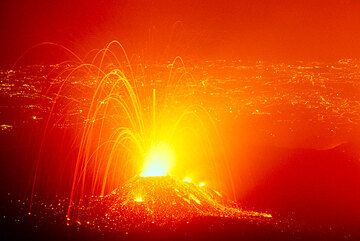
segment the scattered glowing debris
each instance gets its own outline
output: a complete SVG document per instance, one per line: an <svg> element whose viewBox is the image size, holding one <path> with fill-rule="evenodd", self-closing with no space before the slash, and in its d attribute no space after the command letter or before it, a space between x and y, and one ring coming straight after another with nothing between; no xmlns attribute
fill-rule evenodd
<svg viewBox="0 0 360 241"><path fill-rule="evenodd" d="M219 198L216 191L209 188L204 189L200 189L199 184L187 183L170 176L142 177L138 176L133 178L110 194L101 198L93 196L85 202L87 206L82 206L78 209L79 215L78 219L84 223L91 220L91 225L98 229L127 230L131 227L148 227L149 223L158 226L167 226L176 227L176 223L191 222L194 218L201 217L225 217L237 219L248 219L265 220L272 217L271 214L252 211L247 211L239 209L235 203L224 197ZM142 203L142 205L134 205L127 200L132 200L136 203Z"/></svg>
<svg viewBox="0 0 360 241"><path fill-rule="evenodd" d="M221 193L215 190L213 190L219 197L223 197Z"/></svg>
<svg viewBox="0 0 360 241"><path fill-rule="evenodd" d="M197 199L195 195L191 194L190 193L189 198L194 201L198 204L200 205L201 203L199 199L198 198Z"/></svg>
<svg viewBox="0 0 360 241"><path fill-rule="evenodd" d="M189 204L190 204L190 200L187 198L183 197L183 200L187 202Z"/></svg>
<svg viewBox="0 0 360 241"><path fill-rule="evenodd" d="M205 187L206 185L206 183L205 182L201 182L197 185L200 187Z"/></svg>

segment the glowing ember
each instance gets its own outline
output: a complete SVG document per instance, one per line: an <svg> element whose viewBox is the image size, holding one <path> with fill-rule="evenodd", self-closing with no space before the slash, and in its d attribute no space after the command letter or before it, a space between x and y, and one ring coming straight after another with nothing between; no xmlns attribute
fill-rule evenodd
<svg viewBox="0 0 360 241"><path fill-rule="evenodd" d="M201 182L197 185L200 187L203 187L207 184L205 182Z"/></svg>
<svg viewBox="0 0 360 241"><path fill-rule="evenodd" d="M192 178L190 177L185 177L183 180L183 182L190 183L192 182Z"/></svg>

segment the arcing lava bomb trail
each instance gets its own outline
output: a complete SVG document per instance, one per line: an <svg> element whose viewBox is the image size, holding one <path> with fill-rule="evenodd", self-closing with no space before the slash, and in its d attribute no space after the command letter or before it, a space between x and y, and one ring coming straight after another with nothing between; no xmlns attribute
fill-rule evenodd
<svg viewBox="0 0 360 241"><path fill-rule="evenodd" d="M114 41L98 52L89 64L83 63L76 66L66 66L56 78L60 80L55 100L52 105L48 123L57 118L55 111L62 103L58 100L76 90L68 87L78 73L83 78L88 78L85 94L90 93L90 102L83 104L84 121L79 125L80 130L74 142L78 149L69 199L69 205L66 218L68 224L90 224L101 229L121 230L126 226L135 227L148 224L176 226L176 222L190 222L194 217L249 218L271 218L270 214L242 210L234 203L225 198L218 192L206 186L204 181L222 186L219 173L231 175L224 159L216 160L217 152L222 149L221 139L215 122L207 111L201 104L200 100L193 96L190 84L194 77L185 68L181 58L177 58L169 66L169 74L167 79L161 81L154 79L142 79L138 77L118 41ZM117 46L123 52L126 61L122 64L111 50ZM201 173L204 180L189 181L189 173ZM33 186L33 194L40 176L36 172ZM46 124L43 142L46 142L47 132L52 128ZM112 60L110 70L105 70L108 64L106 60L110 56ZM73 105L70 101L64 104ZM186 80L187 84L181 84Z"/></svg>

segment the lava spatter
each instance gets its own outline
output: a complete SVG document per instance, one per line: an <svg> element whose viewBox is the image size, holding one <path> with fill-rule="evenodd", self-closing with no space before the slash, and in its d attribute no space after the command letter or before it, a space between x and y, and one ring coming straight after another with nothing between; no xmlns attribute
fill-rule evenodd
<svg viewBox="0 0 360 241"><path fill-rule="evenodd" d="M133 178L107 196L101 197L91 197L83 200L83 204L79 209L79 222L92 226L98 229L123 230L129 229L131 230L142 229L147 226L168 227L176 227L180 223L187 223L198 217L212 217L242 219L268 219L272 217L271 214L242 210L233 202L209 187L196 185L192 183L184 182L170 176L144 177L138 176Z"/></svg>

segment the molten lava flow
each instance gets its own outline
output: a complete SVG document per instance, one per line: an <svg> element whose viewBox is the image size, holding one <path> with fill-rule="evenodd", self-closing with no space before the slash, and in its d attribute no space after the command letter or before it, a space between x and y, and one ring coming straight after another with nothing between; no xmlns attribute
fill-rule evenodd
<svg viewBox="0 0 360 241"><path fill-rule="evenodd" d="M151 149L146 158L145 163L143 170L141 174L142 177L153 176L166 176L169 172L174 162L174 155L169 145L168 145L164 143L159 143Z"/></svg>

